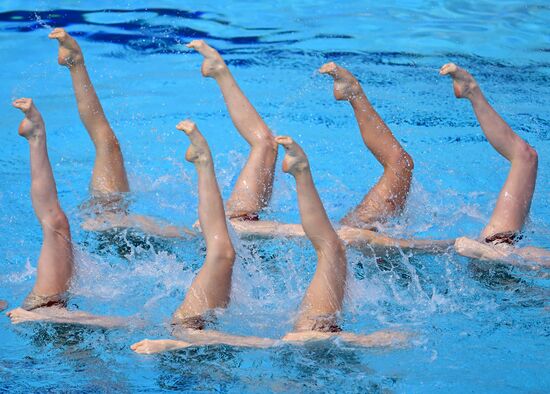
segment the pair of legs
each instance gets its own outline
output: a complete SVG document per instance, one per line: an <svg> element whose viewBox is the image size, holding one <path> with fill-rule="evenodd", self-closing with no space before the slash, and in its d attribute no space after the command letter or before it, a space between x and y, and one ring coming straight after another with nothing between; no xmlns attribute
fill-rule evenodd
<svg viewBox="0 0 550 394"><path fill-rule="evenodd" d="M384 169L383 175L362 200L359 205L350 212L342 219L341 223L348 226L359 228L370 228L375 222L383 221L399 212L403 209L410 189L414 165L411 157L402 147L396 139L389 128L376 111L369 101L357 79L347 70L331 62L322 66L319 71L324 74L330 75L334 80L333 94L336 100L348 101L352 107L363 141Z"/></svg>
<svg viewBox="0 0 550 394"><path fill-rule="evenodd" d="M256 219L261 209L267 205L271 196L277 151L273 134L243 93L219 53L201 40L196 40L187 45L205 56L201 71L203 76L214 78L218 84L235 127L251 147L249 157L237 181L226 206L228 216L233 219ZM359 205L343 219L342 223L356 228L368 226L375 221L382 220L403 208L410 186L413 166L412 159L403 149L371 105L357 80L346 70L330 62L320 69L334 78L334 92L336 99L349 101L353 107L363 139L366 145L384 167L384 174ZM130 191L119 144L105 116L86 69L82 52L77 42L62 29L55 29L49 36L59 41L59 64L69 67L80 116L96 148L96 157L92 178L92 193L102 196ZM152 221L145 217L134 215L119 215L107 212L96 219L85 222L82 227L91 230L103 230L116 226L141 228L145 231L169 237L180 237L185 229ZM358 237L368 242L380 241L381 246L396 245L392 240L380 239L375 235L368 233ZM254 232L258 224L250 223L252 227L240 225L236 228L246 232ZM287 230L303 232L298 225ZM354 233L350 242L355 242L359 235ZM412 246L422 245L421 241Z"/></svg>
<svg viewBox="0 0 550 394"><path fill-rule="evenodd" d="M349 101L354 111L364 143L384 167L384 172L381 178L365 197L362 202L343 219L341 223L355 227L366 227L379 220L383 220L402 209L410 188L413 166L412 158L406 153L387 126L369 102L356 78L348 71L334 63L326 63L319 71L334 78L334 95L337 100ZM272 133L254 108L242 92L219 53L200 39L190 43L188 47L195 49L205 58L201 69L203 76L215 78L219 86L234 124L239 132L251 146L250 156L238 179L232 194L227 204L228 216L232 218L257 216L259 210L268 204L272 189L274 168L276 159L276 148Z"/></svg>
<svg viewBox="0 0 550 394"><path fill-rule="evenodd" d="M198 174L199 194L199 219L206 242L207 252L205 262L193 282L184 300L174 315L174 323L183 328L179 331L188 341L161 340L155 341L146 340L131 346L136 352L147 353L174 349L194 345L224 343L229 345L264 347L273 345L275 341L264 338L234 336L214 331L203 331L204 317L213 310L226 307L229 302L233 266L235 259L235 253L228 233L223 205L215 175L213 162L208 145L194 124L184 120L177 127L188 135L191 145L186 154L186 159L194 163ZM67 219L59 205L55 183L47 152L45 127L41 116L30 99L20 99L13 103L26 114L18 132L29 141L31 161L31 193L33 206L43 228L44 238L38 265L37 279L30 298L25 301L23 308L18 308L7 313L14 323L33 320L94 325L109 327L127 324L123 319L94 316L83 312L71 312L66 310L59 296L68 291L74 266L70 231ZM284 337L288 341L297 342L330 338L335 335L337 314L341 309L345 288L347 262L343 245L331 225L314 185L307 159L300 147L287 137L279 137L276 142L282 144L288 152L283 164L283 170L292 174L296 178L300 213L304 230L316 249L318 258L317 269L304 298L294 332ZM386 346L400 343L406 339L402 334L381 332L366 336L344 333L338 334L342 339L365 346Z"/></svg>
<svg viewBox="0 0 550 394"><path fill-rule="evenodd" d="M338 229L338 235L347 244L366 250L396 248L429 251L439 251L447 249L455 241L408 240L394 239L368 229L377 221L383 221L402 210L411 185L413 162L411 158L395 138L387 126L371 105L356 78L348 71L334 63L326 63L319 71L334 78L334 95L336 99L350 102L355 114L362 137L367 147L384 167L384 172L381 178L365 197L362 202L342 219L343 226ZM190 43L188 47L195 49L205 58L201 69L203 76L214 78L218 83L235 126L240 133L251 146L250 156L240 175L226 207L229 218L257 218L260 210L267 205L271 195L276 154L274 138L271 132L247 98L243 94L219 53L200 39ZM266 221L233 220L232 225L240 235L252 237L271 237L275 236L302 237L306 235L300 224L284 224Z"/></svg>
<svg viewBox="0 0 550 394"><path fill-rule="evenodd" d="M19 127L19 134L28 140L30 151L31 183L31 196L33 208L42 228L43 241L38 263L36 281L32 290L21 306L7 313L13 323L31 320L44 320L62 322L79 322L87 324L97 324L107 326L117 325L121 323L120 319L98 317L82 312L70 312L65 308L66 300L66 293L69 288L74 268L74 261L69 223L59 204L55 182L47 151L45 126L42 118L31 99L23 98L15 101L13 105L24 113L25 117Z"/></svg>
<svg viewBox="0 0 550 394"><path fill-rule="evenodd" d="M199 180L199 218L207 246L207 254L205 262L188 291L185 299L174 315L174 323L180 326L176 334L184 339L144 340L130 346L135 352L148 354L207 344L227 344L235 346L266 347L274 345L276 341L265 338L237 336L210 330L202 330L204 316L214 309L226 307L229 302L232 268L235 257L227 231L223 206L213 168L212 158L206 142L194 124L185 120L177 126L189 136L191 144L185 158L195 163ZM317 253L317 269L304 297L293 332L286 335L282 340L300 343L305 341L327 339L337 335L344 340L363 346L387 346L399 344L406 340L406 336L398 333L380 332L366 336L340 332L337 322L337 316L342 307L346 283L347 263L344 246L333 228L327 216L314 184L307 158L301 148L288 137L276 137L275 142L282 145L286 151L282 171L291 173L296 179L300 216L305 233L312 243Z"/></svg>
<svg viewBox="0 0 550 394"><path fill-rule="evenodd" d="M466 238L459 238L455 245L457 251L461 254L471 257L499 260L508 258L513 254L544 263L550 263L550 253L538 248L512 248L513 243L521 231L529 211L534 191L537 175L538 159L536 151L525 141L514 132L487 101L475 79L465 70L452 63L443 66L440 71L440 75L450 75L453 80L454 93L457 98L465 98L469 100L485 136L491 145L504 157L512 163L506 180L501 190L489 222L482 231L480 237L480 242Z"/></svg>
<svg viewBox="0 0 550 394"><path fill-rule="evenodd" d="M235 126L251 147L249 158L238 179L227 203L227 213L230 218L254 218L268 202L271 194L277 150L272 133L242 92L219 54L201 41L194 41L188 46L197 50L206 57L202 67L202 75L214 78L218 83ZM111 196L130 191L120 145L105 115L86 69L82 52L77 42L62 29L57 28L48 36L59 41L58 63L69 68L80 117L94 144L96 153L91 185L93 195L99 197L100 202ZM170 237L179 237L182 230L174 226L158 225L141 216L129 216L113 215L119 212L106 212L99 219L85 222L84 227L88 229L107 229L113 225L127 227L134 226L142 228L146 231Z"/></svg>
<svg viewBox="0 0 550 394"><path fill-rule="evenodd" d="M187 229L167 224L163 222L139 215L128 215L124 203L124 194L130 191L122 154L119 142L107 119L86 68L83 54L79 45L64 29L56 28L49 34L49 38L57 40L59 44L58 57L58 63L69 69L78 110L81 120L87 131L95 147L95 159L91 182L92 204L97 217L86 220L81 227L88 230L106 230L116 227L134 227L143 229L143 231L167 237L181 237L192 233Z"/></svg>

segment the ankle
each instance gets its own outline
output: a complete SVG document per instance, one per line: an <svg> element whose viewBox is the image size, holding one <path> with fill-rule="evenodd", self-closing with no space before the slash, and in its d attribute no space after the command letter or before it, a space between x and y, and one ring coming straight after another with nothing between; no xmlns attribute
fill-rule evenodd
<svg viewBox="0 0 550 394"><path fill-rule="evenodd" d="M68 63L67 68L72 72L76 72L81 71L85 69L85 66L84 59L82 59L69 65Z"/></svg>
<svg viewBox="0 0 550 394"><path fill-rule="evenodd" d="M370 101L368 99L366 95L363 91L360 91L352 96L346 101L349 101L353 108L361 110L364 110L365 107L371 107Z"/></svg>
<svg viewBox="0 0 550 394"><path fill-rule="evenodd" d="M27 137L27 141L32 145L41 145L45 143L46 139L46 135L44 130L42 129L37 129L39 130L35 130L33 134Z"/></svg>
<svg viewBox="0 0 550 394"><path fill-rule="evenodd" d="M476 82L473 85L469 87L468 92L467 98L472 102L482 100L484 100L484 96Z"/></svg>

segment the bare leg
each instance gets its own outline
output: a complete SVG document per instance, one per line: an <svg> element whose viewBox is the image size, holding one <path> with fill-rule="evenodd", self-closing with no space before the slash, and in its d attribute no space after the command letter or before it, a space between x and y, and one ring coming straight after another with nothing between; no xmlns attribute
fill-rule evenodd
<svg viewBox="0 0 550 394"><path fill-rule="evenodd" d="M405 203L410 188L413 169L413 161L411 157L401 146L388 127L375 110L370 103L356 78L348 71L332 62L322 65L319 71L334 78L334 95L337 100L349 101L354 111L364 143L384 168L384 173L375 186L371 189L358 206L345 216L342 220L342 224L357 227L364 227L376 221L382 220L401 211Z"/></svg>
<svg viewBox="0 0 550 394"><path fill-rule="evenodd" d="M498 114L487 101L474 78L466 71L449 62L440 69L440 75L450 75L453 79L454 92L457 98L467 98L471 103L477 118L486 137L492 146L503 156L511 162L511 168L506 181L501 191L491 218L481 235L484 239L497 233L508 232L516 232L521 230L529 211L534 191L537 173L538 159L536 151L514 132L509 126Z"/></svg>
<svg viewBox="0 0 550 394"><path fill-rule="evenodd" d="M251 148L248 159L236 183L226 206L228 218L236 218L257 217L259 211L267 205L271 196L275 164L277 156L277 150L272 133L268 127L240 89L224 61L216 50L209 46L203 40L194 40L186 46L196 50L205 57L201 69L203 76L213 78L217 81L222 93L228 110L235 126L239 132L249 144Z"/></svg>
<svg viewBox="0 0 550 394"><path fill-rule="evenodd" d="M203 315L209 310L226 307L229 301L233 265L235 258L235 252L229 237L222 200L216 179L212 157L207 143L194 123L190 121L182 121L176 127L186 133L192 143L186 153L186 160L194 163L198 174L199 202L199 218L207 249L206 258L201 269L195 278L183 302L173 316L176 321Z"/></svg>
<svg viewBox="0 0 550 394"><path fill-rule="evenodd" d="M37 277L33 290L34 294L41 296L53 296L66 292L69 286L73 271L73 256L69 223L59 204L55 182L47 152L45 128L43 120L31 99L23 98L15 101L13 105L23 111L25 116L19 127L19 134L28 140L30 149L31 183L31 194L33 207L42 227L43 235L43 243L38 262Z"/></svg>
<svg viewBox="0 0 550 394"><path fill-rule="evenodd" d="M64 29L56 28L50 33L49 38L59 40L59 50L58 63L69 68L80 117L91 138L96 150L96 155L91 184L92 192L97 195L125 192L129 191L128 181L118 140L110 126L93 86L85 66L82 52L78 44Z"/></svg>
<svg viewBox="0 0 550 394"><path fill-rule="evenodd" d="M285 148L286 153L283 163L283 171L290 173L295 177L302 225L306 235L312 243L317 253L318 261L316 271L303 300L300 313L295 326L296 331L312 330L318 324L320 319L335 321L336 315L341 309L345 290L347 264L345 250L341 241L332 226L327 216L314 184L306 155L300 147L290 137L277 137L276 141Z"/></svg>

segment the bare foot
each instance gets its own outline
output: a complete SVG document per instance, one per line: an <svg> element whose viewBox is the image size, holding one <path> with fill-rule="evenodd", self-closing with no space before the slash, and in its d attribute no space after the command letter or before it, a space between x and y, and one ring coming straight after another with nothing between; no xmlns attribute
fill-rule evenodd
<svg viewBox="0 0 550 394"><path fill-rule="evenodd" d="M205 58L201 67L201 72L204 77L209 77L216 78L222 73L227 70L227 66L218 51L208 45L205 41L201 40L194 40L189 43L185 46L197 50Z"/></svg>
<svg viewBox="0 0 550 394"><path fill-rule="evenodd" d="M439 70L440 75L449 75L453 78L453 83L454 93L457 98L472 98L473 94L479 91L479 88L474 78L465 70L459 67L453 63L448 63L441 67L440 72Z"/></svg>
<svg viewBox="0 0 550 394"><path fill-rule="evenodd" d="M142 354L151 354L183 348L191 346L191 344L183 341L167 340L153 340L145 339L141 341L134 344L130 347L134 352Z"/></svg>
<svg viewBox="0 0 550 394"><path fill-rule="evenodd" d="M195 123L190 120L185 120L180 122L176 126L177 129L185 132L185 134L189 137L191 144L186 152L185 156L186 160L195 164L204 164L211 163L212 159L209 147L206 141L196 126Z"/></svg>
<svg viewBox="0 0 550 394"><path fill-rule="evenodd" d="M36 321L43 320L43 316L38 313L32 311L28 311L21 308L17 308L5 313L11 320L12 324L18 324L23 322L32 321Z"/></svg>
<svg viewBox="0 0 550 394"><path fill-rule="evenodd" d="M301 147L296 143L290 137L284 136L279 136L275 138L276 143L282 145L285 150L285 156L283 162L282 168L284 172L290 173L294 175L309 168L309 163L307 157Z"/></svg>
<svg viewBox="0 0 550 394"><path fill-rule="evenodd" d="M2 311L7 308L7 304L8 305L6 301L2 300L0 300L0 311Z"/></svg>
<svg viewBox="0 0 550 394"><path fill-rule="evenodd" d="M357 80L349 71L333 62L329 62L322 66L319 70L320 73L332 76L334 80L334 95L337 100L345 100L350 101L359 96L364 95L363 89Z"/></svg>
<svg viewBox="0 0 550 394"><path fill-rule="evenodd" d="M47 36L51 39L57 39L59 43L58 59L58 63L69 68L79 64L83 64L84 60L82 52L80 47L74 38L71 37L64 29L60 28L56 28Z"/></svg>
<svg viewBox="0 0 550 394"><path fill-rule="evenodd" d="M40 113L34 105L33 100L29 98L21 98L16 100L12 104L13 106L19 109L25 114L25 118L20 122L18 133L22 136L29 140L39 138L45 136L45 126Z"/></svg>

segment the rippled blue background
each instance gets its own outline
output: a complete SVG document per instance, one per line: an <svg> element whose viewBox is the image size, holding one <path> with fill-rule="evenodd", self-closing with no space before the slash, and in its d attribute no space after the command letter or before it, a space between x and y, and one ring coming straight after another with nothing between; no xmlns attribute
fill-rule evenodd
<svg viewBox="0 0 550 394"><path fill-rule="evenodd" d="M80 204L87 199L94 149L78 117L68 72L57 65L57 44L46 38L51 27L62 26L78 38L87 59L87 65L107 115L120 140L130 178L134 211L189 226L196 220L197 196L194 169L182 159L187 143L173 126L186 116L195 120L211 144L224 197L228 195L249 150L233 127L216 84L199 76L201 58L183 47L189 40L201 37L220 50L246 94L275 133L293 135L309 154L314 176L330 217L336 222L360 200L381 174L381 167L363 146L350 107L333 99L331 82L314 71L324 63L334 59L358 75L370 100L415 160L414 185L405 214L386 228L395 236L444 238L478 234L488 220L509 166L486 142L467 102L455 100L449 80L438 76L438 67L451 60L472 71L494 107L539 153L539 177L523 245L550 246L549 106L550 80L550 6L545 2L448 1L332 2L325 1L237 2L126 2L115 5L111 2L4 1L0 6L0 133L0 297L17 306L32 286L42 236L29 199L28 147L16 134L21 115L8 104L16 97L32 96L45 117L50 152L62 205L69 215L78 252L78 277L73 286L73 305L97 313L139 316L147 321L146 327L124 332L32 325L12 327L6 318L0 319L0 390L25 392L53 390L111 392L179 390L251 392L371 391L422 392L548 392L550 385L548 369L549 295L547 272L532 272L464 259L455 255L386 257L382 266L352 250L348 254L352 272L343 328L361 333L391 327L418 333L412 348L396 351L374 351L327 344L299 348L283 347L266 350L247 350L219 347L186 350L176 354L149 357L133 355L128 347L133 341L166 336L165 323L182 298L202 260L202 241L164 241L126 232L110 238L80 231ZM239 242L232 303L220 321L221 330L278 338L291 328L293 316L314 269L314 255L308 242L269 241ZM299 221L293 181L278 169L272 203L263 217L291 222Z"/></svg>

